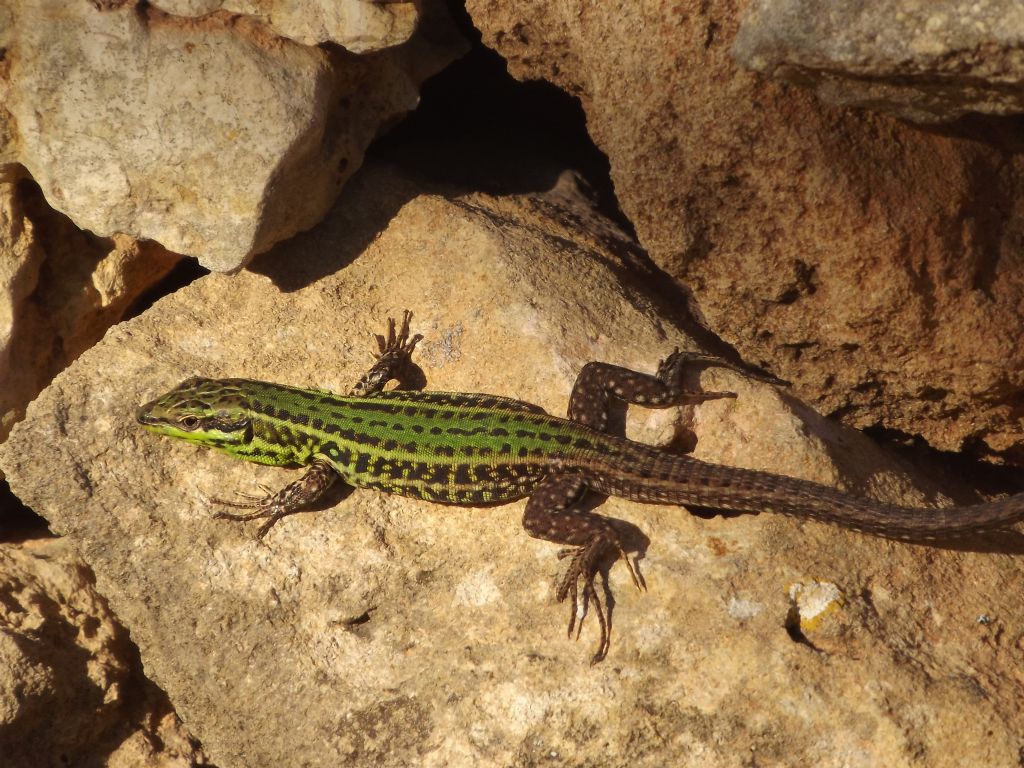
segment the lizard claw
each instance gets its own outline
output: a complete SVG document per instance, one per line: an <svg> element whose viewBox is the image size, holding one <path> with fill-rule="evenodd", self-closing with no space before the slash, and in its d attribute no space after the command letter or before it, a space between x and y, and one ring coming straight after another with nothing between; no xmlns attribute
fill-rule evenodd
<svg viewBox="0 0 1024 768"><path fill-rule="evenodd" d="M265 519L264 523L259 527L256 533L257 540L262 540L273 526L281 519L287 515L288 511L280 509L279 505L273 504L268 505L251 503L244 504L227 502L220 500L212 499L216 503L223 504L228 506L246 508L254 508L255 511L244 514L238 514L220 511L214 513L213 518L218 519L224 519L239 522L245 522L260 519Z"/></svg>
<svg viewBox="0 0 1024 768"><path fill-rule="evenodd" d="M627 555L618 542L600 534L583 546L563 549L558 552L559 559L572 558L556 590L556 601L562 602L569 598L571 611L567 631L570 639L575 629L576 639L580 637L589 606L592 605L599 624L600 636L598 647L591 660L591 664L596 664L605 658L610 647L610 610L603 605L594 583L598 572L598 565L603 554L612 546L625 562L635 587L642 590L642 585ZM583 582L582 591L579 585L581 578Z"/></svg>
<svg viewBox="0 0 1024 768"><path fill-rule="evenodd" d="M380 357L393 354L399 354L407 358L411 356L417 343L423 338L422 334L414 334L410 340L410 322L412 315L411 310L404 310L402 323L400 331L396 334L394 317L388 319L387 337L375 333Z"/></svg>
<svg viewBox="0 0 1024 768"><path fill-rule="evenodd" d="M239 509L249 509L254 511L247 513L239 514L222 511L214 512L213 517L217 519L225 519L242 522L265 518L271 518L275 523L279 510L272 493L263 497L241 492L236 492L242 501L227 500L216 498L207 498L208 503ZM262 526L257 538L261 538L265 532Z"/></svg>

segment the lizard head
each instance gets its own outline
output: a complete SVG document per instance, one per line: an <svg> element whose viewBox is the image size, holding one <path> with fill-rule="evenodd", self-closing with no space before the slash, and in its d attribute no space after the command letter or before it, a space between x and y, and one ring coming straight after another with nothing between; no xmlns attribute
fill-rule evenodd
<svg viewBox="0 0 1024 768"><path fill-rule="evenodd" d="M191 377L163 395L141 406L136 413L137 422L151 432L223 449L228 446L248 443L252 438L252 425L249 406L241 390L229 380L215 380Z"/></svg>

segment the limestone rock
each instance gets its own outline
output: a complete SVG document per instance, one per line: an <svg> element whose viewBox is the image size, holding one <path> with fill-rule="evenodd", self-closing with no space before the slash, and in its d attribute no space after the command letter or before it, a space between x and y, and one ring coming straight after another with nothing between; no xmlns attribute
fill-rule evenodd
<svg viewBox="0 0 1024 768"><path fill-rule="evenodd" d="M33 237L32 224L24 214L20 201L14 194L14 183L0 183L0 441L4 438L27 404L42 387L24 381L38 365L32 365L36 361L18 360L19 365L13 365L13 349L15 341L15 320L27 312L25 302L36 286L43 253ZM37 349L39 354L44 352L41 344Z"/></svg>
<svg viewBox="0 0 1024 768"><path fill-rule="evenodd" d="M418 360L430 388L513 395L563 413L576 371L593 358L650 371L672 346L691 343L636 270L634 244L589 212L565 184L550 195L425 194L393 174L363 169L322 225L280 246L242 274L205 276L112 330L48 387L0 450L14 492L77 544L109 601L137 641L147 668L219 766L369 764L387 766L550 764L660 766L668 764L908 765L1013 764L1024 728L1024 618L1019 602L1021 537L1009 534L946 549L889 542L826 526L767 516L700 519L682 509L609 500L598 511L636 522L646 593L634 592L621 564L609 572L615 603L612 650L607 661L591 668L592 617L578 643L565 637L566 607L550 600L558 547L528 538L519 525L524 502L480 509L433 505L361 490L334 501L327 511L290 516L258 543L252 526L213 519L208 498L290 481L296 474L250 464L145 433L133 423L134 408L190 375L247 376L344 391L367 369L373 337L388 316L409 307L424 338ZM656 412L633 409L629 434L651 442L677 441L693 430L700 458L797 474L907 503L944 501L939 486L912 482L913 472L860 435L826 423L785 393L726 370L708 370L699 377L706 389L733 389L739 398ZM833 585L842 602L826 612L794 594L794 585Z"/></svg>
<svg viewBox="0 0 1024 768"><path fill-rule="evenodd" d="M492 0L470 0L467 6L486 43L507 59L510 72L520 80L546 78L581 98L591 136L609 158L617 196L645 248L663 270L693 291L702 319L748 359L795 383L795 391L818 409L857 427L877 426L923 438L934 447L1024 463L1020 394L1024 386L1024 271L1021 267L1024 221L1024 157L994 144L919 130L885 116L825 106L808 94L739 69L731 54L744 1L681 5L661 0L586 8L562 1L510 5Z"/></svg>
<svg viewBox="0 0 1024 768"><path fill-rule="evenodd" d="M334 42L355 53L364 53L394 46L405 42L414 32L419 15L414 2L373 2L369 0L312 0L308 2L252 0L158 0L152 4L169 13L180 16L200 16L220 10L257 17L278 34L306 45L314 45L324 42Z"/></svg>
<svg viewBox="0 0 1024 768"><path fill-rule="evenodd" d="M17 125L18 158L44 190L47 200L81 227L104 237L118 233L157 241L170 251L195 256L211 270L234 270L275 243L317 222L361 161L364 149L382 125L417 105L418 83L462 51L450 32L366 57L300 44L277 36L255 19L218 12L195 19L171 16L146 4L124 3L108 8L85 1L20 0L14 4L12 27L0 34L11 66L7 105Z"/></svg>
<svg viewBox="0 0 1024 768"><path fill-rule="evenodd" d="M752 0L731 48L738 61L755 70L800 85L811 86L819 97L830 104L878 109L915 122L930 123L952 121L969 112L1003 115L1024 113L1024 6L1017 0L993 0L969 4L954 0L884 0L867 4L848 0L823 4L806 0Z"/></svg>
<svg viewBox="0 0 1024 768"><path fill-rule="evenodd" d="M0 442L5 438L12 425L22 417L25 407L52 378L115 324L138 296L164 276L180 258L151 242L140 243L126 237L100 238L78 229L67 218L49 208L34 185L14 179L0 182Z"/></svg>
<svg viewBox="0 0 1024 768"><path fill-rule="evenodd" d="M78 559L68 540L38 540L18 545L0 544L0 705L0 753L4 767L15 768L74 765L181 767L196 765L204 758L167 705L166 698L142 678L141 665L125 631L115 620L103 598L96 592L89 569Z"/></svg>
<svg viewBox="0 0 1024 768"><path fill-rule="evenodd" d="M8 97L9 89L9 65L6 53L0 50L0 178L5 178L16 173L16 169L12 168L17 162L17 147L15 146L13 120L5 105ZM9 9L0 8L0 30L11 22L5 17L9 15ZM4 33L0 32L0 37Z"/></svg>

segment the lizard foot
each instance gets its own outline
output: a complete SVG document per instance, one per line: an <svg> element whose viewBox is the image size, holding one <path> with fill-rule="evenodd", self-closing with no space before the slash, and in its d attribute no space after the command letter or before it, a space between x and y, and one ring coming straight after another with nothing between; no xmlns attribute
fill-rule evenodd
<svg viewBox="0 0 1024 768"><path fill-rule="evenodd" d="M387 335L375 334L378 350L378 358L372 368L357 382L352 391L353 395L361 396L381 391L386 383L394 378L399 378L398 374L408 365L417 343L423 338L421 334L416 334L410 337L410 323L412 312L404 309L401 327L397 332L394 318L388 318Z"/></svg>
<svg viewBox="0 0 1024 768"><path fill-rule="evenodd" d="M262 497L239 493L240 501L231 501L220 499L211 499L212 503L232 508L254 510L244 514L221 512L215 513L214 517L242 522L258 519L266 519L257 532L257 539L263 539L270 529L281 519L296 512L320 498L336 478L337 474L329 463L318 459L312 463L305 474L276 493L272 493L264 487L259 487L267 494Z"/></svg>
<svg viewBox="0 0 1024 768"><path fill-rule="evenodd" d="M410 340L410 321L413 313L409 310L404 310L402 324L400 331L396 335L394 318L389 318L387 336L375 335L381 357L390 354L398 354L406 358L410 357L417 343L423 338L421 334L415 334Z"/></svg>
<svg viewBox="0 0 1024 768"><path fill-rule="evenodd" d="M728 368L732 370L740 370L735 366L712 356L684 351L675 348L671 354L659 363L655 377L661 381L669 388L677 388L680 377L685 366L695 363L702 363L708 365ZM738 394L728 391L703 391L701 392L681 392L677 402L682 403L686 402L695 404L708 400L727 398L736 398Z"/></svg>
<svg viewBox="0 0 1024 768"><path fill-rule="evenodd" d="M634 584L638 589L642 588L631 562L618 541L605 535L598 535L582 546L563 549L557 554L560 559L569 558L569 564L556 591L556 600L561 603L571 596L571 610L567 633L570 638L576 629L576 639L580 636L589 605L593 605L599 623L600 635L598 647L591 660L591 664L597 664L605 658L610 646L610 613L602 603L594 584L601 558L610 550L617 550L618 555L625 561ZM582 593L579 586L581 578L583 583Z"/></svg>
<svg viewBox="0 0 1024 768"><path fill-rule="evenodd" d="M247 500L243 501L229 501L215 498L209 499L211 503L234 508L255 510L244 514L238 514L221 511L214 513L213 518L218 519L225 519L240 522L250 521L258 519L267 519L257 531L256 538L262 540L273 526L281 519L292 512L283 508L276 498L276 493L261 497L240 493L239 496Z"/></svg>

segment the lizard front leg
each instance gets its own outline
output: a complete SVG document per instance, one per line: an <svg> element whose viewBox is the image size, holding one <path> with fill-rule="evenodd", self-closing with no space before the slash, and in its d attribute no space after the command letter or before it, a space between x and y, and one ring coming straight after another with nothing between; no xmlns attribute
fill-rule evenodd
<svg viewBox="0 0 1024 768"><path fill-rule="evenodd" d="M322 496L338 476L333 467L325 461L317 459L313 462L303 476L289 484L276 493L269 493L263 497L248 497L247 501L238 502L212 499L213 503L235 508L255 510L245 514L236 514L221 512L214 514L216 518L244 521L266 518L266 522L261 525L257 532L257 538L262 539L273 526L284 517L297 512Z"/></svg>
<svg viewBox="0 0 1024 768"><path fill-rule="evenodd" d="M371 396L382 391L385 385L392 379L398 379L410 363L411 356L418 342L423 338L421 334L416 334L410 338L410 329L409 325L412 314L410 310L404 310L401 329L396 333L394 318L388 318L387 336L376 335L379 354L375 364L360 379L350 393L357 396Z"/></svg>

